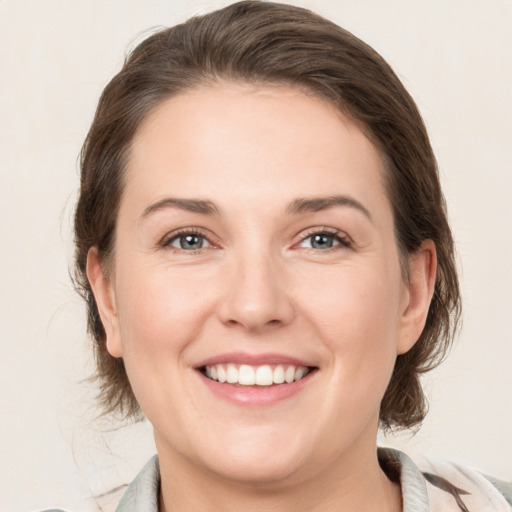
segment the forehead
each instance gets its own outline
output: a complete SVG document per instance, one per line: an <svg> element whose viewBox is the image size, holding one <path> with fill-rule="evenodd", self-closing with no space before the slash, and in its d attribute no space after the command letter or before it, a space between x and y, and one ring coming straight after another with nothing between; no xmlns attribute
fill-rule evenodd
<svg viewBox="0 0 512 512"><path fill-rule="evenodd" d="M256 86L241 84L223 84L194 89L168 99L155 109L140 126L134 138L128 160L125 193L136 191L138 195L156 196L167 193L177 196L196 197L200 195L228 200L237 198L246 205L251 200L284 200L309 194L330 195L336 192L380 196L385 195L383 186L384 166L378 151L356 124L327 101L294 88L279 86Z"/></svg>

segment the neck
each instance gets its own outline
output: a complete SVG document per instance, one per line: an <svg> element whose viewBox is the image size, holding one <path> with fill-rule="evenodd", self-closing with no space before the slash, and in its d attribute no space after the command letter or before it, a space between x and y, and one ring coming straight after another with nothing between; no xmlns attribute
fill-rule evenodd
<svg viewBox="0 0 512 512"><path fill-rule="evenodd" d="M345 454L342 461L336 461L323 471L315 471L314 476L299 477L295 475L280 481L250 483L237 481L208 472L184 459L178 454L159 450L162 485L160 499L160 512L207 512L221 510L228 512L243 510L247 512L325 512L335 510L339 512L368 512L378 510L382 512L400 512L402 508L400 487L389 480L379 466L376 447L364 454Z"/></svg>

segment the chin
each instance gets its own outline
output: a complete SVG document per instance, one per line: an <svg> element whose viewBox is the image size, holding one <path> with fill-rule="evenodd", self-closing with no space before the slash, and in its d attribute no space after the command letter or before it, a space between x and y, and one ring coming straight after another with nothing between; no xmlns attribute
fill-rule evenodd
<svg viewBox="0 0 512 512"><path fill-rule="evenodd" d="M236 483L240 485L271 487L275 487L284 485L289 482L300 472L301 464L297 459L289 461L284 458L276 457L270 457L254 459L249 457L242 457L235 459L231 458L224 461L216 461L215 465L211 468L219 477Z"/></svg>
<svg viewBox="0 0 512 512"><path fill-rule="evenodd" d="M303 444L297 442L297 437L282 433L271 436L263 435L264 427L260 427L260 432L255 432L250 428L235 435L231 432L228 443L223 445L219 443L215 451L203 452L202 456L204 465L208 467L215 473L222 477L242 484L263 485L283 483L289 480L300 471L307 456Z"/></svg>

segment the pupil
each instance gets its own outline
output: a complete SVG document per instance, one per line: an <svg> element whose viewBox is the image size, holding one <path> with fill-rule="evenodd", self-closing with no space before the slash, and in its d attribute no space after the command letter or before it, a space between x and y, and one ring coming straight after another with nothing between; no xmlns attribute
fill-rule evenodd
<svg viewBox="0 0 512 512"><path fill-rule="evenodd" d="M333 241L331 236L321 235L314 235L312 244L313 248L331 248L333 245Z"/></svg>
<svg viewBox="0 0 512 512"><path fill-rule="evenodd" d="M201 249L203 245L202 238L202 237L195 235L187 235L180 238L180 245L182 249Z"/></svg>

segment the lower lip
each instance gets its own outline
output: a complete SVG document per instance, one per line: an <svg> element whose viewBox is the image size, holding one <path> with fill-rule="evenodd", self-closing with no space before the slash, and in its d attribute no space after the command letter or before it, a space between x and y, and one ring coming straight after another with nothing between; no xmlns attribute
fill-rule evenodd
<svg viewBox="0 0 512 512"><path fill-rule="evenodd" d="M251 406L266 406L278 403L297 394L306 387L317 371L313 370L300 380L295 382L268 386L247 386L233 385L226 383L221 383L208 378L198 371L200 378L213 394L223 399L238 405Z"/></svg>

